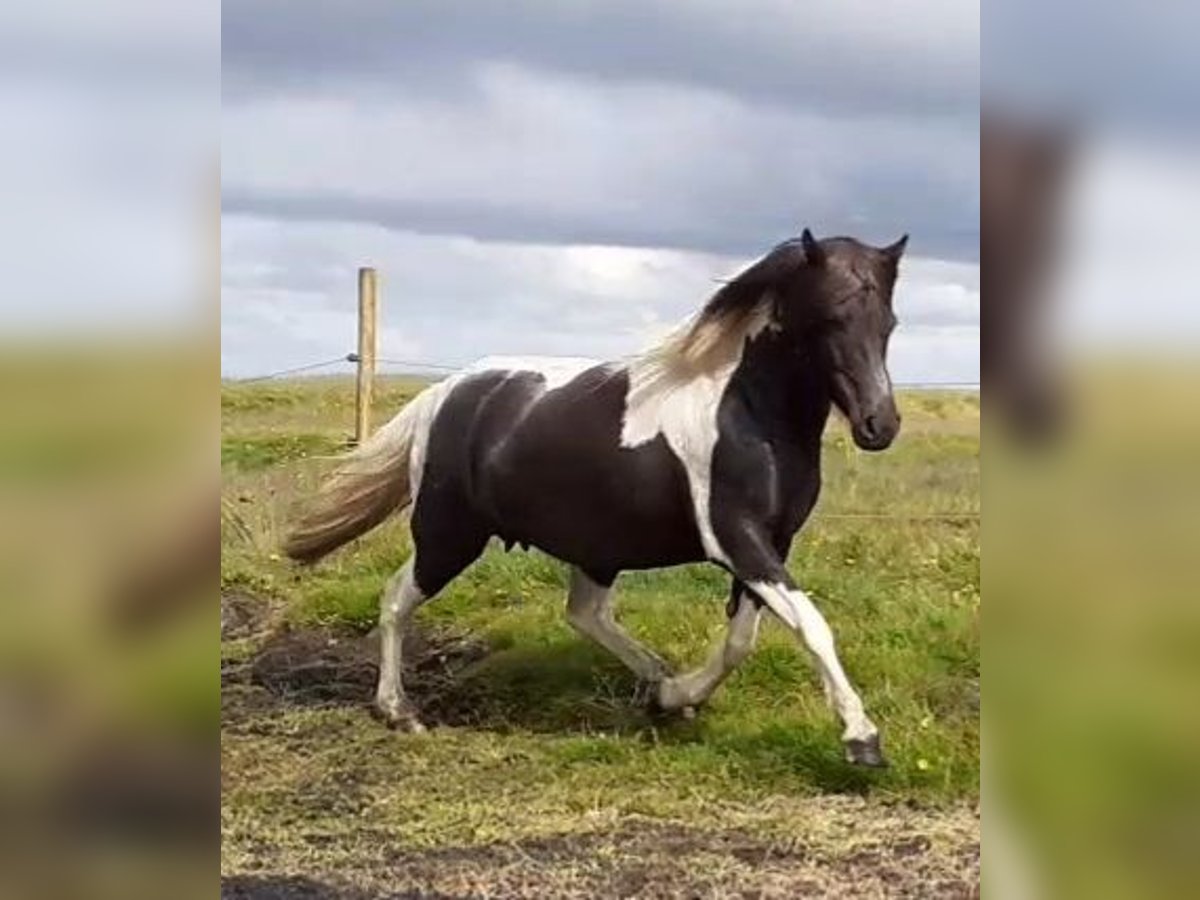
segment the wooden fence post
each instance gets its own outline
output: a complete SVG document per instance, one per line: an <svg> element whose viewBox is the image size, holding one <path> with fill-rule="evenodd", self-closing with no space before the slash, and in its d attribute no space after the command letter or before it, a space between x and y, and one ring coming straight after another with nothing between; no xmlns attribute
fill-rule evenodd
<svg viewBox="0 0 1200 900"><path fill-rule="evenodd" d="M366 440L371 430L371 410L377 349L377 332L376 328L378 307L377 278L375 268L363 267L358 270L358 338L355 443L360 444Z"/></svg>

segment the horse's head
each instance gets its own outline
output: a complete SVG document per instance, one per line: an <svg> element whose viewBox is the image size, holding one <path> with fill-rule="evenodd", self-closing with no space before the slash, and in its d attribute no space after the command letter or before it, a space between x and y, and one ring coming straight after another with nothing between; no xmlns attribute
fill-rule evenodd
<svg viewBox="0 0 1200 900"><path fill-rule="evenodd" d="M776 322L785 335L791 335L814 357L826 374L833 402L849 421L854 441L862 449L876 451L889 447L899 430L900 422L886 361L889 339L897 321L892 308L892 297L900 260L907 242L907 234L889 247L875 248L850 238L815 239L807 228L799 240L776 250L792 257L793 265L784 267L789 275L774 286Z"/></svg>
<svg viewBox="0 0 1200 900"><path fill-rule="evenodd" d="M866 450L883 450L891 444L899 430L900 422L886 361L889 339L897 321L891 303L900 259L907 242L907 235L885 249L871 247L849 238L818 240L805 228L801 240L805 256L809 295L807 333L829 375L833 402L849 420L856 445ZM780 312L786 329L789 304L784 304Z"/></svg>
<svg viewBox="0 0 1200 900"><path fill-rule="evenodd" d="M900 259L907 243L907 234L886 248L874 248L846 236L817 241L807 228L800 238L783 242L719 289L672 351L680 357L694 362L728 349L734 336L740 341L766 328L819 371L832 401L850 422L855 443L865 450L883 450L892 443L901 425L885 361L889 339L896 322L892 309L892 296Z"/></svg>

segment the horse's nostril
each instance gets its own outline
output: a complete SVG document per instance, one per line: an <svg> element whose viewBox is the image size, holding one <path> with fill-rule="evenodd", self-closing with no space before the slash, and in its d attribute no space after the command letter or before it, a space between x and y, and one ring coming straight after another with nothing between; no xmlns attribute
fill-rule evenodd
<svg viewBox="0 0 1200 900"><path fill-rule="evenodd" d="M875 438L878 434L878 418L874 415L867 415L863 424L863 430L866 436L870 438Z"/></svg>

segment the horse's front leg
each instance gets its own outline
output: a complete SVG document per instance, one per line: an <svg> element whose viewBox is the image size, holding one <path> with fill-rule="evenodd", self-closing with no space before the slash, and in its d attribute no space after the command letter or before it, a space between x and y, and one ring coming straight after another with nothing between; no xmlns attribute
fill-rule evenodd
<svg viewBox="0 0 1200 900"><path fill-rule="evenodd" d="M866 766L885 766L886 762L881 750L878 730L866 714L861 699L845 672L837 653L832 632L824 617L811 600L794 582L770 541L746 529L725 549L735 574L746 586L747 590L767 607L805 643L815 660L829 701L844 725L843 740L847 759L853 763Z"/></svg>
<svg viewBox="0 0 1200 900"><path fill-rule="evenodd" d="M703 666L693 671L664 680L659 686L657 702L665 710L684 710L698 706L707 700L725 679L753 650L756 640L761 610L757 599L735 582L729 608L729 620L726 636Z"/></svg>

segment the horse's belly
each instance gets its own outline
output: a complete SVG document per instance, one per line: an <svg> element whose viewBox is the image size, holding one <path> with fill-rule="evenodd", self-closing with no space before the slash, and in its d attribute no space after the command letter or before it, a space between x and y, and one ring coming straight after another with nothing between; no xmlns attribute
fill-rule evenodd
<svg viewBox="0 0 1200 900"><path fill-rule="evenodd" d="M534 546L558 558L596 572L615 573L622 570L652 568L702 560L704 555L689 505L684 502L645 503L645 493L640 502L636 500L637 488L631 484L617 492L597 489L600 485L555 483L551 480L542 490L510 499L499 519L499 533L506 540Z"/></svg>
<svg viewBox="0 0 1200 900"><path fill-rule="evenodd" d="M569 395L570 387L535 404L517 427L493 448L486 466L486 492L497 532L507 541L533 545L557 557L598 573L671 565L705 558L693 516L686 472L662 438L631 449L619 446L624 394L623 378L615 378L586 386L586 403Z"/></svg>

